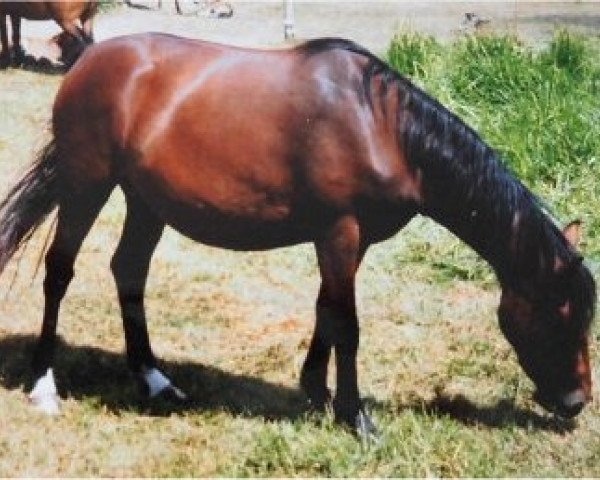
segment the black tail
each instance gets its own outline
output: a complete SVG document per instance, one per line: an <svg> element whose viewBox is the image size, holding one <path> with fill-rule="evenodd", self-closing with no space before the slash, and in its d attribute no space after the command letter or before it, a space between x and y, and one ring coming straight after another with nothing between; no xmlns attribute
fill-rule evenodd
<svg viewBox="0 0 600 480"><path fill-rule="evenodd" d="M43 150L36 161L28 172L9 192L7 196L0 204L0 275L14 253L29 239L36 229L53 210L57 204L58 196L58 180L57 169L58 157L55 144L52 140Z"/></svg>

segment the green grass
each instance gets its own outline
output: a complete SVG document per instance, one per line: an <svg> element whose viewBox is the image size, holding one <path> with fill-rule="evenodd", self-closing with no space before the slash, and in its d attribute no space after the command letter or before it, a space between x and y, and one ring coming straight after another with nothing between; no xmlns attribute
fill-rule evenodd
<svg viewBox="0 0 600 480"><path fill-rule="evenodd" d="M118 0L100 0L99 3L99 11L103 13L108 12L116 8L117 8L123 4L123 2Z"/></svg>
<svg viewBox="0 0 600 480"><path fill-rule="evenodd" d="M596 399L573 424L550 417L531 401L532 387L498 329L495 313L499 292L490 269L448 232L424 218L415 219L399 236L369 249L358 276L358 307L361 320L361 344L358 361L362 394L380 429L381 440L366 445L333 423L330 415L310 417L296 385L313 326L314 304L319 285L314 249L309 245L266 252L236 253L198 245L168 230L157 249L148 284L147 303L153 348L174 381L192 397L188 406L143 402L127 370L123 352L123 334L109 263L119 236L124 214L122 194L115 192L82 248L60 318L56 373L63 402L63 415L49 419L34 412L25 399L32 380L28 364L42 313L42 273L32 278L48 224L36 235L22 257L13 287L7 291L18 265L12 261L0 284L0 476L500 476L600 477L600 405ZM561 33L550 46L536 51L511 38L469 38L446 45L408 33L397 38L389 51L392 62L478 129L531 188L549 202L562 218L581 217L586 221L585 253L596 273L600 252L600 217L595 213L598 197L598 42ZM61 77L15 70L0 72L0 169L0 195L33 158L34 149L43 143L50 107ZM597 372L597 343L592 350ZM593 334L600 339L597 323Z"/></svg>
<svg viewBox="0 0 600 480"><path fill-rule="evenodd" d="M459 424L450 416L417 408L377 418L379 423L385 425L379 443L367 445L361 444L329 423L315 425L304 421L263 427L249 456L233 468L222 471L224 475L245 476L294 476L300 473L305 476L426 477L497 477L510 475L535 477L542 476L583 475L598 471L596 462L600 459L598 451L579 452L562 439L532 427L513 425L509 420L499 431L479 425ZM567 469L556 464L561 455L568 455L573 462ZM548 455L554 449L562 454ZM528 458L527 466L522 465L524 457Z"/></svg>

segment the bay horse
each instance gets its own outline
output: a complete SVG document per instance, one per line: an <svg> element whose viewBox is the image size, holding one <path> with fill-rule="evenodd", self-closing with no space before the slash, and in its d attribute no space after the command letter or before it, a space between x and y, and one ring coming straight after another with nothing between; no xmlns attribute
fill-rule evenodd
<svg viewBox="0 0 600 480"><path fill-rule="evenodd" d="M0 66L8 66L11 62L11 55L9 47L6 17L10 17L12 29L12 43L15 63L20 64L25 56L21 46L20 23L22 18L30 20L54 20L62 29L74 45L70 45L71 52L63 55L66 64L70 65L74 62L86 46L93 43L93 18L98 8L98 0L76 1L67 0L47 1L8 1L0 0L0 38L2 49L0 56ZM79 20L80 26L76 25Z"/></svg>
<svg viewBox="0 0 600 480"><path fill-rule="evenodd" d="M579 227L575 222L561 232L538 199L502 165L497 153L455 115L362 47L342 39L316 39L287 50L252 50L158 34L141 34L112 39L89 48L64 79L53 106L53 139L0 205L0 270L47 216L58 207L56 233L46 256L45 301L42 330L32 363L36 381L30 398L40 406L54 412L58 407L53 371L53 354L60 303L74 274L73 265L80 246L114 187L121 186L128 206L122 236L111 262L123 319L128 365L145 385L150 396L168 392L183 399L184 395L158 367L149 342L144 307L144 292L150 259L166 225L203 244L243 251L269 249L313 241L322 280L316 303L316 324L301 374L301 385L314 409L323 409L331 400L336 420L367 434L375 428L362 408L358 385L356 359L359 342L359 327L355 303L355 275L369 245L390 238L418 214L429 216L462 239L492 265L502 290L498 313L500 328L516 352L520 365L536 385L536 401L565 418L577 415L591 398L592 385L588 344L596 299L595 282L575 248ZM335 349L336 393L332 401L326 381L331 349Z"/></svg>

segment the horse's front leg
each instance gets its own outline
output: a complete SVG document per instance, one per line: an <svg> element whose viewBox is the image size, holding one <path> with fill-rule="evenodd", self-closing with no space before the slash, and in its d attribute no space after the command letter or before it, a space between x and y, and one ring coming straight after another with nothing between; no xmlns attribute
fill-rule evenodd
<svg viewBox="0 0 600 480"><path fill-rule="evenodd" d="M331 401L331 395L327 385L327 369L331 353L332 343L330 336L327 333L327 323L325 312L321 306L327 303L327 294L322 283L317 301L316 312L316 323L315 327L307 355L302 370L300 380L300 384L308 398L311 408L317 411L324 411L326 407Z"/></svg>
<svg viewBox="0 0 600 480"><path fill-rule="evenodd" d="M146 322L144 303L144 291L151 258L164 228L164 223L159 219L134 194L127 194L127 213L121 239L111 262L111 266L117 287L125 334L127 355L129 366L140 380L148 396L166 395L177 400L185 400L186 396L157 368L155 358L152 352Z"/></svg>
<svg viewBox="0 0 600 480"><path fill-rule="evenodd" d="M372 423L363 411L358 388L356 361L359 339L358 321L355 304L355 275L367 247L366 243L361 239L359 224L355 217L350 215L339 218L316 244L317 253L322 280L317 306L317 324L301 377L301 382L312 403L319 407L329 399L326 384L327 365L331 347L335 348L337 383L336 395L333 404L336 421L349 425L358 430L360 434L371 434L374 430Z"/></svg>

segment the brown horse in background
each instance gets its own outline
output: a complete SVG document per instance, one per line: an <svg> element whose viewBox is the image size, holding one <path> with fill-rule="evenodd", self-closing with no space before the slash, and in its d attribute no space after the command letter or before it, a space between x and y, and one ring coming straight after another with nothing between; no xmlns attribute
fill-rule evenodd
<svg viewBox="0 0 600 480"><path fill-rule="evenodd" d="M123 233L111 263L122 311L129 365L144 382L151 396L164 392L184 396L157 367L148 336L143 297L151 257L166 224L198 242L236 250L257 250L314 242L322 281L316 304L316 325L301 375L301 384L314 408L322 409L331 400L326 381L331 350L335 349L337 390L333 404L336 419L368 434L374 428L360 405L356 360L360 331L355 304L355 275L369 245L390 238L418 214L426 215L450 229L492 265L503 289L498 314L502 330L537 389L536 400L566 418L577 415L592 396L588 338L596 300L594 280L575 249L579 225L573 223L562 233L528 190L503 167L495 152L456 116L364 49L351 42L335 39L315 40L289 50L263 51L231 47L158 34L144 34L113 39L89 48L65 78L54 104L53 139L32 168L0 204L0 272L17 249L56 206L58 219L54 240L46 256L45 303L42 332L34 358L35 386L30 398L49 412L58 409L52 366L59 305L74 274L73 265L83 240L116 185L125 193L127 212Z"/></svg>
<svg viewBox="0 0 600 480"><path fill-rule="evenodd" d="M71 41L64 48L63 59L65 64L70 65L76 60L86 46L93 43L93 18L98 8L98 0L76 1L59 0L55 1L10 1L0 0L0 38L2 49L0 56L0 66L8 66L11 62L11 53L9 48L6 16L10 17L12 28L12 46L15 64L21 64L24 58L24 52L21 46L20 23L22 18L30 20L53 20L60 26Z"/></svg>

